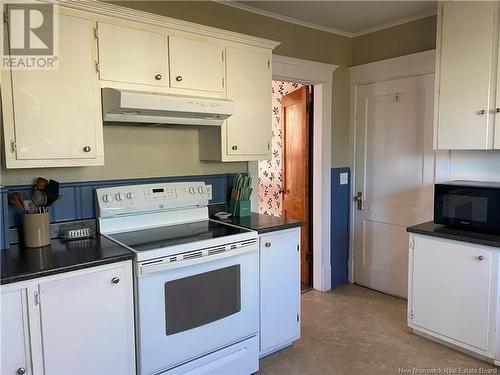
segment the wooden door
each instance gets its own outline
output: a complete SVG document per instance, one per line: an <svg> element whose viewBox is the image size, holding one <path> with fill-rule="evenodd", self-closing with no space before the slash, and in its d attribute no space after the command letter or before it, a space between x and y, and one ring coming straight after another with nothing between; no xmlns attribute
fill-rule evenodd
<svg viewBox="0 0 500 375"><path fill-rule="evenodd" d="M310 229L309 214L309 127L308 104L308 88L305 86L282 97L281 102L282 140L283 170L283 214L285 218L304 221L301 231L301 282L310 286L310 265L308 253L311 253L309 233Z"/></svg>
<svg viewBox="0 0 500 375"><path fill-rule="evenodd" d="M99 75L101 80L131 83L152 86L160 86L164 87L168 81L167 70L168 63L167 58L167 38L165 35L104 23L98 23L98 30L99 62Z"/></svg>
<svg viewBox="0 0 500 375"><path fill-rule="evenodd" d="M133 310L133 292L130 266L118 266L113 268L85 273L40 284L41 324L45 374L130 374L135 374L135 354Z"/></svg>
<svg viewBox="0 0 500 375"><path fill-rule="evenodd" d="M260 320L261 324L260 331L260 347L261 355L265 355L280 346L292 342L300 337L300 305L299 254L297 248L299 244L299 230L296 228L292 230L286 230L260 236Z"/></svg>
<svg viewBox="0 0 500 375"><path fill-rule="evenodd" d="M187 39L178 37L169 36L170 83L171 87L213 92L222 92L224 88L224 46L216 44Z"/></svg>
<svg viewBox="0 0 500 375"><path fill-rule="evenodd" d="M438 83L439 88L437 126L437 149L487 149L493 147L493 123L494 115L489 107L495 105L490 100L493 72L492 67L493 55L496 50L494 45L496 24L498 17L497 4L493 1L486 2L462 1L443 2L441 18L441 41Z"/></svg>
<svg viewBox="0 0 500 375"><path fill-rule="evenodd" d="M30 349L30 333L28 323L28 317L26 289L22 288L21 289L6 291L1 293L1 331L0 329L1 339L0 353L1 359L0 364L1 374L15 374L22 373L23 368L27 375L32 375Z"/></svg>
<svg viewBox="0 0 500 375"><path fill-rule="evenodd" d="M415 247L410 266L412 270L412 286L411 311L413 315L412 323L418 326L485 351L489 349L490 335L494 331L491 311L497 287L492 281L492 273L496 266L492 250L483 246L471 245L454 241L428 238L415 236Z"/></svg>
<svg viewBox="0 0 500 375"><path fill-rule="evenodd" d="M234 114L227 119L227 155L265 155L270 155L270 143L272 123L272 81L270 64L271 54L267 51L256 51L233 47L227 47L227 98L235 101Z"/></svg>
<svg viewBox="0 0 500 375"><path fill-rule="evenodd" d="M16 158L25 160L52 159L96 159L98 127L102 127L97 109L100 105L95 88L96 82L93 53L93 25L90 20L59 14L59 67L55 70L12 70L12 97L13 101L16 150Z"/></svg>
<svg viewBox="0 0 500 375"><path fill-rule="evenodd" d="M431 220L433 216L433 195L435 160L435 154L432 147L433 127L432 129L434 74L387 81L360 86L357 93L356 104L356 131L355 192L362 194L362 205L354 205L354 282L390 294L402 297L407 297L408 236L405 227Z"/></svg>

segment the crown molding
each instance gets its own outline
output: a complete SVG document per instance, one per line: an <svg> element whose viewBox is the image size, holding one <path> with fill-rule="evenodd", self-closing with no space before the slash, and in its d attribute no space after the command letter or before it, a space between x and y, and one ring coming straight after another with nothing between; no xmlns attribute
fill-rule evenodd
<svg viewBox="0 0 500 375"><path fill-rule="evenodd" d="M416 16L403 18L395 21L370 28L362 30L358 32L349 32L333 28L323 26L286 16L277 13L256 8L230 0L210 0L219 4L228 6L249 12L276 19L286 22L334 34L351 38L353 38L374 32L389 28L431 16L436 15L438 11L433 11Z"/></svg>
<svg viewBox="0 0 500 375"><path fill-rule="evenodd" d="M273 79L282 79L287 80L292 78L298 81L310 84L325 83L332 83L333 77L333 72L340 66L331 64L317 62L285 56L273 54L272 59ZM274 72L280 72L279 74Z"/></svg>
<svg viewBox="0 0 500 375"><path fill-rule="evenodd" d="M62 8L77 10L110 17L147 24L154 26L202 35L206 37L212 37L264 48L273 49L281 43L279 42L257 37L247 35L190 22L138 10L118 5L105 3L97 0L41 0L41 2L52 3Z"/></svg>

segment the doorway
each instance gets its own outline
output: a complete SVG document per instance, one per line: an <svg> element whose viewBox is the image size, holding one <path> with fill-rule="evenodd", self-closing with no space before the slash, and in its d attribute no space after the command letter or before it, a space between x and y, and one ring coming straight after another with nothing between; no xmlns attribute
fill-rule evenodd
<svg viewBox="0 0 500 375"><path fill-rule="evenodd" d="M286 218L305 222L301 229L301 279L302 289L306 290L312 286L312 267L313 257L311 231L312 217L311 213L312 199L312 160L313 98L313 87L302 83L279 80L274 80L272 84L272 122L271 159L259 162L259 213Z"/></svg>

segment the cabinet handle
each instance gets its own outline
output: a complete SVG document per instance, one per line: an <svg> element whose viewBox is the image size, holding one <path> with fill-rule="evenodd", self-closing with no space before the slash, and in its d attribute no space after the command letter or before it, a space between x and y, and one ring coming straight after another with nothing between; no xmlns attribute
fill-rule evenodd
<svg viewBox="0 0 500 375"><path fill-rule="evenodd" d="M486 114L486 110L483 109L478 111L478 115L482 115Z"/></svg>
<svg viewBox="0 0 500 375"><path fill-rule="evenodd" d="M83 151L88 153L89 152L91 151L91 147L89 146L84 146L83 149Z"/></svg>
<svg viewBox="0 0 500 375"><path fill-rule="evenodd" d="M17 375L22 375L26 374L26 369L21 367L22 368L18 368L16 372Z"/></svg>
<svg viewBox="0 0 500 375"><path fill-rule="evenodd" d="M477 256L475 257L477 261L481 262L484 261L485 257L482 255Z"/></svg>
<svg viewBox="0 0 500 375"><path fill-rule="evenodd" d="M160 74L156 74L154 78L156 79L154 80L161 80L162 79L162 75Z"/></svg>
<svg viewBox="0 0 500 375"><path fill-rule="evenodd" d="M270 242L266 242L265 245L265 247L269 247L267 248L271 247L271 243Z"/></svg>
<svg viewBox="0 0 500 375"><path fill-rule="evenodd" d="M180 76L176 76L176 81L181 82L183 78L181 77L183 76L178 75Z"/></svg>
<svg viewBox="0 0 500 375"><path fill-rule="evenodd" d="M232 148L232 150L237 150L238 148L238 146L237 145L233 145Z"/></svg>
<svg viewBox="0 0 500 375"><path fill-rule="evenodd" d="M113 277L111 281L113 284L118 284L120 280L118 277Z"/></svg>

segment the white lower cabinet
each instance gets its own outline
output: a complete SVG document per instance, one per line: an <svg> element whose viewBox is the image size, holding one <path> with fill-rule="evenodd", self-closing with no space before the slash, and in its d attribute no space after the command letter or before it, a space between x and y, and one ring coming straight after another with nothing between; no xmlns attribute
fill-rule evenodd
<svg viewBox="0 0 500 375"><path fill-rule="evenodd" d="M288 230L283 230L261 235L260 240L260 357L265 356L292 344L294 340L300 339L300 227Z"/></svg>
<svg viewBox="0 0 500 375"><path fill-rule="evenodd" d="M128 261L1 286L2 321L2 375L24 374L21 369L25 369L27 374L63 375L92 374L135 374L135 350L133 300L132 262Z"/></svg>
<svg viewBox="0 0 500 375"><path fill-rule="evenodd" d="M496 343L499 342L497 326L500 322L497 312L500 290L498 274L499 270L500 249L426 236L410 235L409 289L408 324L415 332L425 334L441 341L490 359L500 360L500 348L496 348Z"/></svg>

